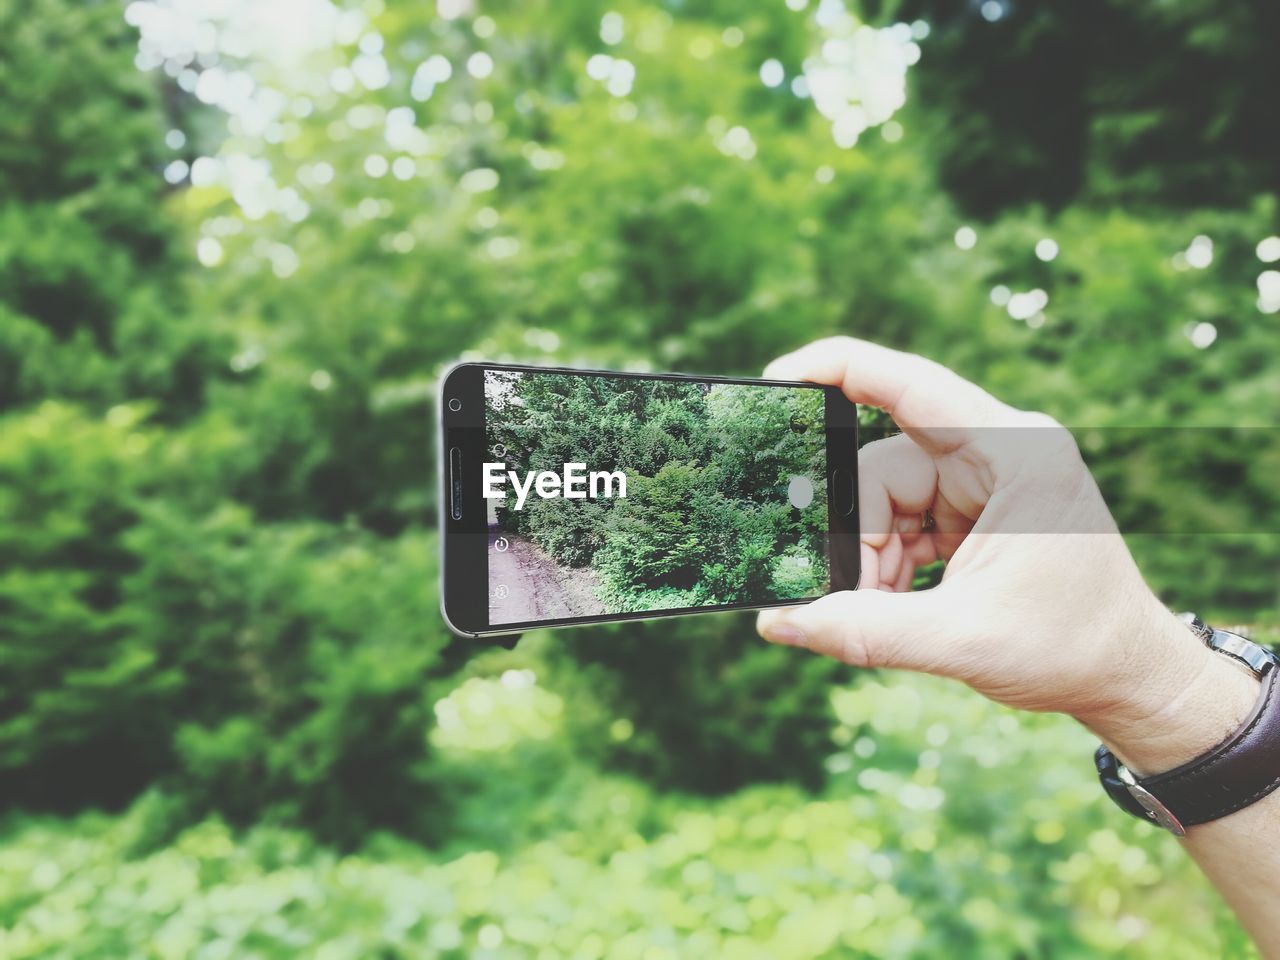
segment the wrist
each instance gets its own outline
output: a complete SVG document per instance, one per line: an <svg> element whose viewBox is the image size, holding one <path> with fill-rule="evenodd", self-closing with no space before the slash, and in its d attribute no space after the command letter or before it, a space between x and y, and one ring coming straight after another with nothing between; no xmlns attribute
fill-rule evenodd
<svg viewBox="0 0 1280 960"><path fill-rule="evenodd" d="M1114 682L1121 684L1111 706L1076 718L1100 737L1123 763L1141 777L1172 769L1212 749L1233 733L1251 712L1261 690L1258 680L1223 656L1212 651L1183 623L1160 606L1140 629L1145 641L1133 671L1118 671Z"/></svg>

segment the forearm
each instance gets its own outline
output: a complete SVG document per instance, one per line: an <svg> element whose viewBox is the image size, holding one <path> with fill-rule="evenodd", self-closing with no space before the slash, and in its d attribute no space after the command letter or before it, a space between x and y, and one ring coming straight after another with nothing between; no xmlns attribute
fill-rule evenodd
<svg viewBox="0 0 1280 960"><path fill-rule="evenodd" d="M1234 911L1265 957L1280 958L1280 804L1280 793L1272 793L1253 805L1220 820L1192 828L1183 842L1195 860Z"/></svg>
<svg viewBox="0 0 1280 960"><path fill-rule="evenodd" d="M1087 723L1137 776L1167 771L1208 751L1232 733L1249 716L1260 693L1260 683L1225 658L1206 649L1179 621L1157 615L1155 629L1168 632L1169 648L1176 653L1152 672L1147 699L1135 700L1130 709ZM1182 843L1239 918L1266 957L1280 957L1280 794L1279 790L1244 809L1215 821L1190 828ZM1145 706L1163 700L1163 706L1148 711Z"/></svg>

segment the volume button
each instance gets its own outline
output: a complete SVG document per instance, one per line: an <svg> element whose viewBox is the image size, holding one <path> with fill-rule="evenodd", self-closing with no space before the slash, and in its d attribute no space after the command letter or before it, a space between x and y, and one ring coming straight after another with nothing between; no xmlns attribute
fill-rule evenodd
<svg viewBox="0 0 1280 960"><path fill-rule="evenodd" d="M450 500L450 511L452 519L456 521L462 519L462 467L461 452L459 447L452 447L449 452Z"/></svg>

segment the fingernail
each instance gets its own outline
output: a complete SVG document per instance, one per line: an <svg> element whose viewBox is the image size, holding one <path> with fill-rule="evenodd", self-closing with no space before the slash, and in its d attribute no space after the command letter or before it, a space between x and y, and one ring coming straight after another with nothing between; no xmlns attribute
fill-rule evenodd
<svg viewBox="0 0 1280 960"><path fill-rule="evenodd" d="M761 625L760 632L767 641L783 645L800 646L804 644L804 634L798 627L786 621L775 619Z"/></svg>

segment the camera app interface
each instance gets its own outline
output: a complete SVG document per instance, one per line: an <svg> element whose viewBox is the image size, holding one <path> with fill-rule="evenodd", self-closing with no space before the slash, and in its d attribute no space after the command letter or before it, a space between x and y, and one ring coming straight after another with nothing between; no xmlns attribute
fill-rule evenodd
<svg viewBox="0 0 1280 960"><path fill-rule="evenodd" d="M751 605L821 596L828 586L824 397L821 389L492 370L485 374L486 452L483 480L488 516L489 617L492 625L726 605Z"/></svg>

